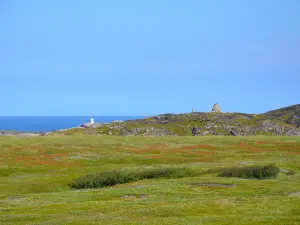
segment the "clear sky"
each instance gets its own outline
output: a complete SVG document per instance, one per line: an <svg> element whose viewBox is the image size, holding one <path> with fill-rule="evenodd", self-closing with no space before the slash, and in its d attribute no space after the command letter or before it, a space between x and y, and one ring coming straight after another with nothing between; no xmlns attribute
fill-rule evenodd
<svg viewBox="0 0 300 225"><path fill-rule="evenodd" d="M192 106L197 111L210 111L215 101L221 105L222 110L229 112L236 111L250 113L258 113L277 108L300 103L300 0L148 0L111 0L107 1L91 0L0 0L0 82L1 106L0 115L42 116L63 115L152 115L171 112L175 113L191 111Z"/></svg>

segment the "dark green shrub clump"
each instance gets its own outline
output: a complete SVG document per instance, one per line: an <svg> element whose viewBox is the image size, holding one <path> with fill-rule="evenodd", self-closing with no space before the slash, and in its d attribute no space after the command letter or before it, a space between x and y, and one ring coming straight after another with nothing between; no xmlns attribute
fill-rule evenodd
<svg viewBox="0 0 300 225"><path fill-rule="evenodd" d="M99 188L108 186L112 186L118 184L127 183L145 179L162 178L176 178L194 176L198 174L186 168L164 168L162 169L158 169L138 170L134 171L130 170L120 170L116 171L104 172L96 174L91 174L83 176L71 182L69 185L72 188L80 189L87 188Z"/></svg>
<svg viewBox="0 0 300 225"><path fill-rule="evenodd" d="M7 177L14 173L14 170L10 168L0 168L0 177Z"/></svg>
<svg viewBox="0 0 300 225"><path fill-rule="evenodd" d="M256 165L258 166L250 166L241 168L239 167L225 168L219 176L226 177L234 177L250 179L260 179L275 178L279 172L279 168L272 164L268 165L262 166Z"/></svg>

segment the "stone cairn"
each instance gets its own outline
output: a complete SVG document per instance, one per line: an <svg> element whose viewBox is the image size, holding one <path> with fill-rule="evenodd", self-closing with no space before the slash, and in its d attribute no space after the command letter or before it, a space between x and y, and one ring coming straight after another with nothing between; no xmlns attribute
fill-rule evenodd
<svg viewBox="0 0 300 225"><path fill-rule="evenodd" d="M217 103L215 104L214 105L212 109L212 112L221 112L221 109L219 104Z"/></svg>

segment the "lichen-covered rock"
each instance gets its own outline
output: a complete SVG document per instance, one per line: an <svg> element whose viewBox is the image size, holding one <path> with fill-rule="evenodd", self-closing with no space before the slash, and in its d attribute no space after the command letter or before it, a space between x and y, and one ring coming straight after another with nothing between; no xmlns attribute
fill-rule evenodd
<svg viewBox="0 0 300 225"><path fill-rule="evenodd" d="M210 131L204 131L202 135L206 135L211 134L213 133Z"/></svg>
<svg viewBox="0 0 300 225"><path fill-rule="evenodd" d="M192 135L194 136L199 135L201 131L200 128L197 128L193 127L192 130Z"/></svg>
<svg viewBox="0 0 300 225"><path fill-rule="evenodd" d="M288 136L300 136L300 130L296 129L291 129L287 131L286 134Z"/></svg>

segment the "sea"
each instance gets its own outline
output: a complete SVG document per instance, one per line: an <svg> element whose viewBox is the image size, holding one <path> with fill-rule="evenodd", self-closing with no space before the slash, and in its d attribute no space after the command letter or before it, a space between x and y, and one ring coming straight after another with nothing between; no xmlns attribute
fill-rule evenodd
<svg viewBox="0 0 300 225"><path fill-rule="evenodd" d="M48 132L75 127L89 122L91 117L85 116L30 116L22 117L6 116L2 116L0 119L0 131L5 131L10 130L8 131L31 132ZM141 119L146 117L144 116L94 116L95 123L106 123L114 121L124 121L128 120Z"/></svg>

